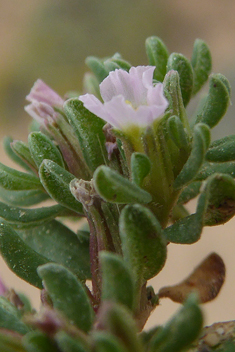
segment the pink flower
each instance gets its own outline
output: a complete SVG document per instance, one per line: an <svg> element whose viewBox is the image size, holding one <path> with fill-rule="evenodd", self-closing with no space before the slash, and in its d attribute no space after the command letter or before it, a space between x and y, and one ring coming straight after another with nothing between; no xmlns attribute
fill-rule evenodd
<svg viewBox="0 0 235 352"><path fill-rule="evenodd" d="M64 99L63 99L52 89L41 80L39 78L34 84L30 92L26 97L26 101L27 100L32 103L36 102L41 103L45 103L51 106L52 107L58 107L62 108L63 107Z"/></svg>
<svg viewBox="0 0 235 352"><path fill-rule="evenodd" d="M42 81L43 80L38 79L34 84L30 92L26 97L27 100L32 103L25 107L25 111L34 119L41 124L52 123L53 120L56 120L56 112L54 111L54 107L63 109L64 100L53 90Z"/></svg>
<svg viewBox="0 0 235 352"><path fill-rule="evenodd" d="M129 73L121 69L117 69L109 73L109 74L100 85L100 92L104 103L100 102L93 94L86 94L79 97L79 98L87 109L110 124L117 129L122 130L132 125L137 125L140 127L145 127L152 124L154 120L158 119L165 111L168 106L168 102L163 93L163 85L160 83L153 85L153 73L155 68L152 66L139 66L130 68Z"/></svg>

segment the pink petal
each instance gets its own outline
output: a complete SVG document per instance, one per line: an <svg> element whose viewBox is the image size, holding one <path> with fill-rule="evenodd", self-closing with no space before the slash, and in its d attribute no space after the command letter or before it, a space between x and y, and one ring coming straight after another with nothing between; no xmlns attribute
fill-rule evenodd
<svg viewBox="0 0 235 352"><path fill-rule="evenodd" d="M63 107L64 100L52 89L41 80L39 78L34 84L30 92L26 97L26 99L30 102L37 102L46 103L51 106Z"/></svg>
<svg viewBox="0 0 235 352"><path fill-rule="evenodd" d="M50 105L43 103L34 102L28 105L24 108L27 113L34 119L41 124L43 124L47 121L52 123L55 118L55 114L56 115L53 108Z"/></svg>
<svg viewBox="0 0 235 352"><path fill-rule="evenodd" d="M148 105L158 105L160 108L161 106L163 110L162 114L165 111L169 104L167 99L165 98L163 90L163 84L161 83L159 83L155 86L149 87L147 95L147 101Z"/></svg>

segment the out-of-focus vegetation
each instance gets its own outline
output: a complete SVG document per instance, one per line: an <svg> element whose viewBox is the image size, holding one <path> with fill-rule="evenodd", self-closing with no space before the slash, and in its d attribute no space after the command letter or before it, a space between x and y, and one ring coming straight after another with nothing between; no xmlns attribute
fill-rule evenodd
<svg viewBox="0 0 235 352"><path fill-rule="evenodd" d="M86 68L84 62L86 56L93 55L102 57L111 55L118 51L129 61L134 65L146 63L144 44L145 38L151 35L158 35L166 42L170 50L179 49L186 55L190 54L195 37L200 37L207 41L215 58L214 67L220 70L223 66L227 68L232 64L235 54L233 53L234 41L233 35L235 26L232 15L235 5L232 0L226 0L222 2L218 0L200 0L196 2L168 0L36 0L8 1L0 0L0 34L2 53L0 60L0 109L2 125L13 124L17 127L24 126L24 119L26 115L23 110L24 98L35 80L39 77L44 80L62 95L68 90L80 90L82 86L82 77Z"/></svg>

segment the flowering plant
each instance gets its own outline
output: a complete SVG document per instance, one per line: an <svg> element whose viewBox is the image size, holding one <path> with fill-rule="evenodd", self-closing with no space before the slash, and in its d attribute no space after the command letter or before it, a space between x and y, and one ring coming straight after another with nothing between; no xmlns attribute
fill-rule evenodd
<svg viewBox="0 0 235 352"><path fill-rule="evenodd" d="M7 352L134 352L207 351L233 351L235 338L233 322L221 323L223 334L215 326L203 331L203 316L200 304L210 301L218 295L225 279L225 264L217 253L210 253L187 278L177 285L164 287L155 292L147 282L163 269L167 256L167 247L170 243L193 244L199 240L204 226L212 226L224 223L235 215L235 136L229 136L210 143L210 131L224 115L230 102L230 85L222 74L211 74L211 55L205 42L196 39L191 62L180 53L169 54L163 42L158 37L151 37L145 42L149 66L133 67L118 54L108 59L88 58L87 63L92 73L84 75L84 95L63 99L41 80L37 81L26 98L30 103L25 109L34 119L27 143L6 137L4 144L7 154L25 170L20 172L0 163L0 218L0 252L10 269L18 276L41 290L41 310L35 313L27 297L10 289L0 282L0 349ZM168 298L183 305L177 314L164 326L158 326L149 331L142 331L149 316L163 298ZM209 78L209 91L194 118L188 120L186 106ZM184 205L197 196L197 209L191 215ZM65 217L77 221L77 234L64 224ZM48 200L54 201L43 207L31 207Z"/></svg>

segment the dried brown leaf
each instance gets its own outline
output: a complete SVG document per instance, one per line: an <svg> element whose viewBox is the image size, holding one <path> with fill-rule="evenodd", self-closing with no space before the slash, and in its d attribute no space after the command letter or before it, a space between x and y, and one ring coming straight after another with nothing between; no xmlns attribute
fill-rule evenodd
<svg viewBox="0 0 235 352"><path fill-rule="evenodd" d="M222 259L219 255L215 253L211 253L206 259L202 261L200 265L193 271L191 275L182 282L176 285L172 286L168 286L161 288L158 294L160 298L166 297L170 298L173 302L183 303L190 293L197 292L199 299L200 303L205 303L214 299L218 294L224 282L225 278L225 267L224 263Z"/></svg>

